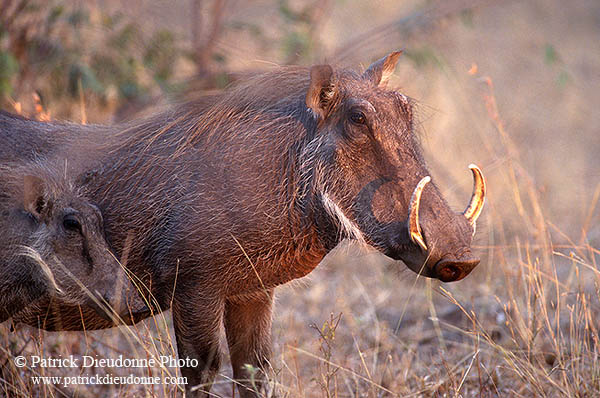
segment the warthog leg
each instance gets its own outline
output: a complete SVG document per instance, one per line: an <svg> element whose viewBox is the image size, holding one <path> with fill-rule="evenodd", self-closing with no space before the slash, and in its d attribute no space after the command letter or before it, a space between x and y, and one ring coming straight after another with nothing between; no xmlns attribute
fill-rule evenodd
<svg viewBox="0 0 600 398"><path fill-rule="evenodd" d="M265 382L271 351L271 333L272 311L273 289L261 291L249 296L231 298L226 301L225 308L225 327L234 377L238 383L238 390L242 398L253 398L259 396L262 388L266 387Z"/></svg>
<svg viewBox="0 0 600 398"><path fill-rule="evenodd" d="M178 355L181 360L198 360L198 367L188 367L184 366L180 368L182 376L187 378L186 393L186 398L204 398L210 396L209 392L215 377L219 370L221 362L221 354L219 344L219 334L223 316L224 305L222 300L216 297L209 297L203 289L198 289L198 284L192 282L177 285L172 308L174 327L177 343Z"/></svg>

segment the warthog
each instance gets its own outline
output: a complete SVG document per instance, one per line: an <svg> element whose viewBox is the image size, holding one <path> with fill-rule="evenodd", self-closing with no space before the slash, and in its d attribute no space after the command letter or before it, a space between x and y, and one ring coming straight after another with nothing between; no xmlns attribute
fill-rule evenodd
<svg viewBox="0 0 600 398"><path fill-rule="evenodd" d="M0 322L4 321L43 297L48 297L58 302L93 310L95 314L106 318L128 316L129 295L136 297L137 293L105 240L103 220L99 209L84 196L56 169L41 163L33 163L26 166L0 166ZM135 305L142 302L138 298ZM133 311L140 311L136 306Z"/></svg>
<svg viewBox="0 0 600 398"><path fill-rule="evenodd" d="M86 175L80 182L104 212L108 237L119 254L127 253L128 265L144 283L159 309L172 308L179 357L198 359L200 366L180 369L188 379L187 396L207 396L212 382L220 366L219 327L224 324L235 378L241 382L240 396L254 396L249 365L262 370L269 359L272 298L274 287L310 273L330 250L346 237L365 242L393 259L402 260L412 271L448 282L464 278L479 262L469 248L484 201L484 182L479 168L472 166L476 189L464 213L453 213L428 175L413 129L412 101L401 93L385 88L400 53L396 52L374 63L362 74L321 65L310 68L284 67L258 76L210 98L184 104L141 121L110 127L98 127L3 120L4 128L27 131L32 146L48 154L71 154L70 165Z"/></svg>

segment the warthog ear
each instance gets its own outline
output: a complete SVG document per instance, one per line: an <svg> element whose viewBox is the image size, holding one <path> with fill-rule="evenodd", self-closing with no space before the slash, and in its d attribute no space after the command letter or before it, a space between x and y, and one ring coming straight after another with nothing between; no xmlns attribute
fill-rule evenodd
<svg viewBox="0 0 600 398"><path fill-rule="evenodd" d="M44 210L49 204L46 197L46 185L42 179L36 176L26 175L23 181L23 201L24 209L33 215L39 220Z"/></svg>
<svg viewBox="0 0 600 398"><path fill-rule="evenodd" d="M310 68L310 84L306 96L306 106L317 114L321 120L325 119L329 111L337 93L334 81L333 70L330 65L317 65Z"/></svg>
<svg viewBox="0 0 600 398"><path fill-rule="evenodd" d="M399 57L402 53L402 51L395 51L373 63L369 67L363 74L363 78L372 82L376 86L385 86L390 78L394 71Z"/></svg>

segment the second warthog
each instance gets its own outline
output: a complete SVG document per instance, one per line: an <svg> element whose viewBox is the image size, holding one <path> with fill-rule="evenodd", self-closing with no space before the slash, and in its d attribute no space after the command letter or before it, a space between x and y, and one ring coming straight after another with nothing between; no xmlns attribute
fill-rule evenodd
<svg viewBox="0 0 600 398"><path fill-rule="evenodd" d="M199 368L183 367L189 396L206 396L220 365L219 330L224 323L235 378L245 386L239 390L242 396L254 396L249 368L265 368L269 357L272 299L274 287L310 273L330 250L346 237L364 242L394 259L401 260L416 273L446 281L461 280L480 262L469 248L484 198L484 185L480 170L473 166L475 193L463 214L451 210L428 175L413 128L412 102L401 93L385 88L400 53L393 53L371 65L364 73L334 69L328 65L282 68L255 77L224 92L127 125L100 127L3 120L3 125L27 131L33 145L48 154L71 154L70 163L77 172L87 171L81 183L105 213L107 235L120 255L126 255L129 267L145 283L159 309L172 308L179 355L199 360Z"/></svg>
<svg viewBox="0 0 600 398"><path fill-rule="evenodd" d="M97 207L81 194L71 181L63 175L64 171L50 163L34 162L23 162L19 165L4 163L0 168L0 323L30 306L35 307L37 301L63 304L83 308L108 321L114 316L123 318L144 308L135 288L131 283L127 274L117 260L105 239L102 215ZM73 320L82 325L78 315Z"/></svg>

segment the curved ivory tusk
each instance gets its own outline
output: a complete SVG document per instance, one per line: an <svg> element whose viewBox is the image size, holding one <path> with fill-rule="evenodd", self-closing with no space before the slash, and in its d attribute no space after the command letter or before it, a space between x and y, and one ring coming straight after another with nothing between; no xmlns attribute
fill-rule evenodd
<svg viewBox="0 0 600 398"><path fill-rule="evenodd" d="M427 247L423 238L419 222L419 207L420 203L421 195L427 183L431 181L431 176L427 176L422 178L416 187L412 195L409 207L409 234L412 241L417 244L425 251L427 251Z"/></svg>
<svg viewBox="0 0 600 398"><path fill-rule="evenodd" d="M463 213L475 231L476 222L484 206L486 190L485 180L481 171L476 165L470 163L469 167L473 173L474 183L472 196L469 204Z"/></svg>

